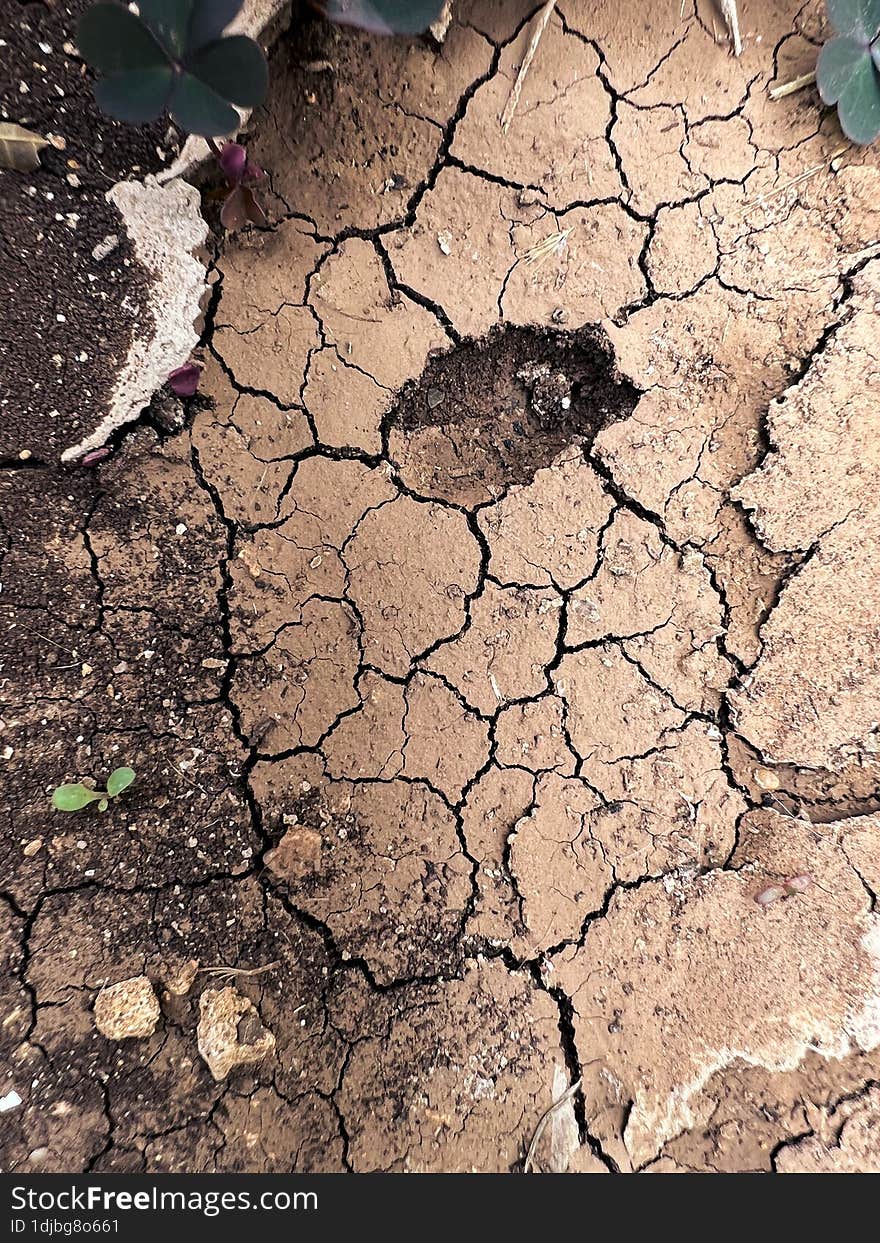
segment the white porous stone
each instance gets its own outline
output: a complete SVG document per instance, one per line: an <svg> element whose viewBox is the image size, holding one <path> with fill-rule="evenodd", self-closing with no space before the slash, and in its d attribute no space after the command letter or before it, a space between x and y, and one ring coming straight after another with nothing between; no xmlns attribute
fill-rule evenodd
<svg viewBox="0 0 880 1243"><path fill-rule="evenodd" d="M89 450L102 446L115 429L136 418L171 372L187 360L198 340L195 326L205 288L206 269L193 253L206 242L208 227L201 213L199 191L181 180L161 187L154 177L147 177L145 182L127 181L115 184L106 196L119 210L139 261L153 278L126 359L118 375L104 420L79 443L65 450L61 460L74 460Z"/></svg>

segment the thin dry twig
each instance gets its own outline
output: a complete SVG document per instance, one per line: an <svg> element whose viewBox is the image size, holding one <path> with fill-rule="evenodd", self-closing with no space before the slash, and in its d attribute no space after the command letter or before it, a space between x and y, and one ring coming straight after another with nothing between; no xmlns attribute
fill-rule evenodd
<svg viewBox="0 0 880 1243"><path fill-rule="evenodd" d="M722 15L728 27L733 45L734 55L738 57L742 54L743 47L741 37L736 0L721 0L721 9Z"/></svg>
<svg viewBox="0 0 880 1243"><path fill-rule="evenodd" d="M761 193L745 205L747 210L755 206L763 205L773 199L802 183L831 165L850 149L848 143L834 150L825 160L812 166L780 186L765 193Z"/></svg>
<svg viewBox="0 0 880 1243"><path fill-rule="evenodd" d="M282 964L279 960L263 966L249 969L224 966L203 967L199 970L198 974L220 975L227 979L236 976L253 977L268 973L280 968Z"/></svg>
<svg viewBox="0 0 880 1243"><path fill-rule="evenodd" d="M768 94L772 100L777 101L811 85L816 81L816 71L810 71L783 84L769 89Z"/></svg>
<svg viewBox="0 0 880 1243"><path fill-rule="evenodd" d="M23 630L41 639L68 655L73 655L73 651L64 647L52 639L38 631L32 629L20 624L19 629Z"/></svg>
<svg viewBox="0 0 880 1243"><path fill-rule="evenodd" d="M556 254L560 253L565 245L572 231L573 227L552 233L527 251L524 256L524 261L530 266L542 263Z"/></svg>
<svg viewBox="0 0 880 1243"><path fill-rule="evenodd" d="M531 65L544 32L556 5L556 0L548 0L536 18L534 31L517 76L500 119L502 131L507 134L517 108L525 79Z"/></svg>
<svg viewBox="0 0 880 1243"><path fill-rule="evenodd" d="M573 1097L581 1087L583 1080L580 1076L556 1101L552 1103L539 1120L529 1146L522 1170L524 1174L529 1172L538 1144L551 1117L560 1107Z"/></svg>

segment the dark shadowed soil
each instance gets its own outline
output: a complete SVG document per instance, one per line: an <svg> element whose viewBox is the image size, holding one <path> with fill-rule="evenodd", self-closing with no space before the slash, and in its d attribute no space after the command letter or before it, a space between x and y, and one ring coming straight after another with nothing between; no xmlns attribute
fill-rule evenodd
<svg viewBox="0 0 880 1243"><path fill-rule="evenodd" d="M512 484L527 483L576 437L588 445L600 429L631 414L639 395L634 386L616 373L608 340L598 329L586 328L571 332L521 327L494 330L484 339L466 341L453 350L431 358L419 380L407 383L387 419L387 425L409 435L433 427L440 437L410 439L409 452L418 456L420 443L425 445L424 469L431 470L437 484L439 471L449 469L448 458L457 459L456 488L478 483L494 493ZM444 451L439 462L436 448L442 443Z"/></svg>

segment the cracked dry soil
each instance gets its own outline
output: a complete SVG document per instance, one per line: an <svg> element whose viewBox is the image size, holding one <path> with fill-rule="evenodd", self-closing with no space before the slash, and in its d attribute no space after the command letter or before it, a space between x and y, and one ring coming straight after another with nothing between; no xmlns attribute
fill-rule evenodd
<svg viewBox="0 0 880 1243"><path fill-rule="evenodd" d="M125 1171L519 1170L539 1117L578 1077L583 1086L544 1131L535 1166L560 1172L880 1169L879 639L873 591L880 543L878 424L880 159L848 148L810 90L772 103L767 88L812 68L822 30L818 2L740 0L745 54L731 58L709 1L562 0L547 29L508 137L497 124L528 35L529 5L460 1L444 48L310 27L275 47L270 103L253 121L252 156L271 171L270 226L218 248L202 395L185 430L168 436L144 421L97 472L10 470L2 476L2 757L8 828L2 844L1 1095L18 1094L0 1133L4 1169ZM200 994L227 984L205 968L271 969L231 979L275 1041L264 1058L215 1081L196 1048ZM102 987L146 973L162 1004L154 1035L116 1043L97 1032L92 1008ZM52 785L127 761L139 779L108 816L48 813ZM763 886L807 873L809 888L762 909L753 898Z"/></svg>

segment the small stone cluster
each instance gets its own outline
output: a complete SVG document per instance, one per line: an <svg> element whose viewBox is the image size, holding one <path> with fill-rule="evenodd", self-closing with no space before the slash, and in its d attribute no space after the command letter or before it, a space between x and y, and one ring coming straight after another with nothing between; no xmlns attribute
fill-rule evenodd
<svg viewBox="0 0 880 1243"><path fill-rule="evenodd" d="M236 1068L260 1062L275 1050L275 1037L263 1025L253 1003L234 988L228 986L221 989L208 989L200 995L197 1040L199 1052L216 1081L222 1081ZM120 981L100 991L95 1003L94 1014L96 1027L107 1039L115 1041L146 1038L154 1033L161 1017L159 999L151 980L144 974ZM190 961L171 973L165 983L166 993L177 997L186 995L193 985L199 965Z"/></svg>

